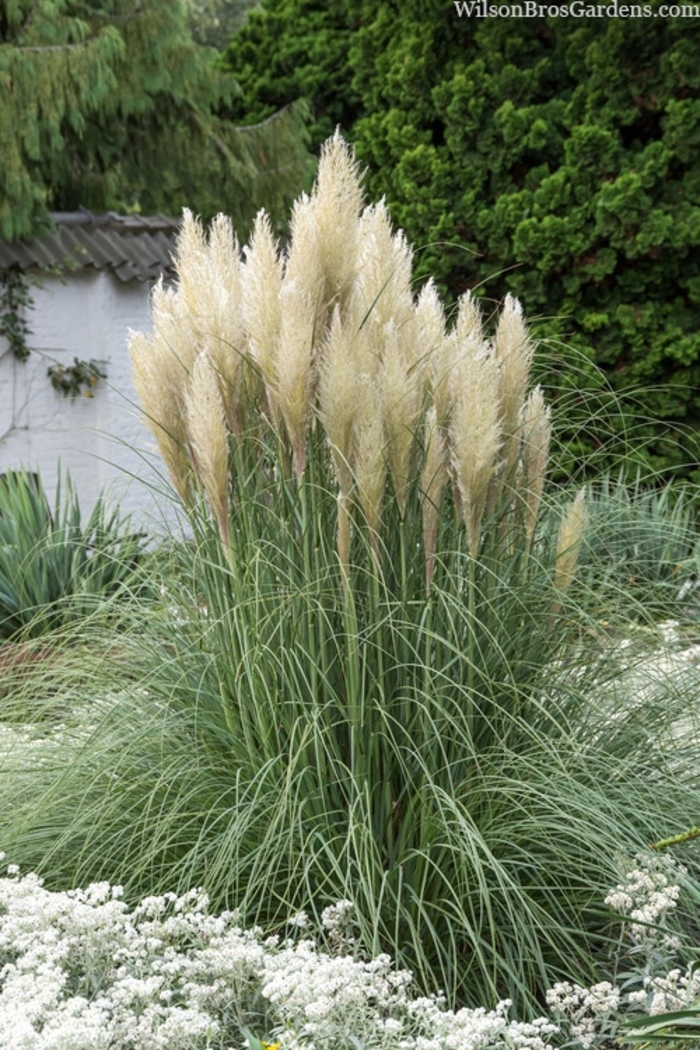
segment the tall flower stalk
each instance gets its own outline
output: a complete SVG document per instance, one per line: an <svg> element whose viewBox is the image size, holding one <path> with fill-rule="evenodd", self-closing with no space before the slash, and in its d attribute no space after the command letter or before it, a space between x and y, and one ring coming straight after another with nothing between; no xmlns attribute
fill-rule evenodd
<svg viewBox="0 0 700 1050"><path fill-rule="evenodd" d="M258 215L249 245L239 248L227 221L218 219L208 234L186 215L173 289L154 293L154 334L132 337L135 378L145 413L190 515L196 540L193 586L206 600L207 619L192 626L199 642L155 672L158 680L177 675L164 706L195 725L212 767L228 779L201 828L189 823L161 852L181 858L181 877L211 883L268 923L276 921L280 908L303 906L328 891L354 897L371 950L386 946L452 994L469 986L531 1000L552 959L586 954L565 917L540 949L539 933L551 919L552 895L543 883L527 889L528 871L489 830L498 800L511 791L514 812L541 811L543 824L561 827L557 801L538 790L523 803L520 772L569 747L546 693L546 671L560 659L569 623L557 610L574 591L575 542L565 549L542 524L550 430L549 412L530 375L534 347L519 305L509 297L493 327L484 322L476 296L464 294L450 324L433 282L415 288L411 246L391 225L385 203L365 205L357 164L348 145L336 134L322 150L316 186L294 206L289 244L277 244L268 216ZM536 870L557 870L551 885L569 884L570 865L553 857ZM559 836L549 829L536 839L547 851ZM518 955L524 927L529 951ZM587 680L579 666L575 688Z"/></svg>
<svg viewBox="0 0 700 1050"><path fill-rule="evenodd" d="M236 504L222 489L237 486L236 472L223 467L222 416L230 447L248 445L261 464L260 480L269 481L269 450L281 442L285 452L279 468L301 489L311 447L317 450L316 479L337 492L337 553L348 573L354 529L366 529L375 560L380 558L388 521L387 500L398 508L396 527L410 530L409 499L421 507L425 583L431 583L446 492L462 524L470 556L479 558L486 531L496 527L512 546L517 528L532 547L540 508L549 446L549 412L539 390L530 390L530 372L534 349L518 302L508 296L491 341L486 335L478 303L469 293L463 296L451 329L432 282L414 294L411 250L401 231L394 232L384 203L364 206L359 169L351 150L338 133L323 147L314 191L295 202L289 246L281 250L265 212L258 214L250 244L241 250L228 220L217 216L208 235L190 213L186 212L176 261L177 281L173 291L157 288L153 302L154 335L133 334L131 343L135 383L151 427L180 496L191 504L194 482L203 490L225 544L231 531L223 519ZM217 376L218 398L214 393L210 375Z"/></svg>

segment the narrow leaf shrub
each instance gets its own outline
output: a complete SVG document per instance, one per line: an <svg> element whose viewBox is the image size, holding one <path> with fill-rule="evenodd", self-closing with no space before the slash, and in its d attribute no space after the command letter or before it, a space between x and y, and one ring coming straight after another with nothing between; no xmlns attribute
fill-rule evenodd
<svg viewBox="0 0 700 1050"><path fill-rule="evenodd" d="M100 496L87 520L83 521L78 499L68 476L58 484L54 509L50 509L39 474L14 471L0 476L0 638L36 637L85 615L97 600L111 597L134 582L138 562L143 550L143 536L127 532L128 523L117 511L110 513Z"/></svg>

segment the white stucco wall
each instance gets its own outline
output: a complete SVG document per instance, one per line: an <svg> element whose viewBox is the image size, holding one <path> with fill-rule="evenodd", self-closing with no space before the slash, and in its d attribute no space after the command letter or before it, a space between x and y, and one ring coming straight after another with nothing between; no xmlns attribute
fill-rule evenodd
<svg viewBox="0 0 700 1050"><path fill-rule="evenodd" d="M30 356L26 362L18 361L0 337L0 472L23 467L40 472L51 502L54 497L59 465L69 471L79 495L83 516L89 514L101 489L105 489L111 502L132 513L134 524L151 532L171 528L179 515L164 493L170 490L154 440L140 417L130 374L127 340L128 329L150 329L147 285L137 282L122 283L106 272L82 273L64 279L43 276L41 287L31 288L35 307L28 312ZM46 369L53 364L72 365L75 358L102 362L108 378L99 382L92 397L68 397L53 388Z"/></svg>

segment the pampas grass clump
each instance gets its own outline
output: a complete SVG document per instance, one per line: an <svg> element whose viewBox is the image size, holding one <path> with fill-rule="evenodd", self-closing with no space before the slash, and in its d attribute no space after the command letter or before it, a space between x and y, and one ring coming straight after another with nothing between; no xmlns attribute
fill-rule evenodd
<svg viewBox="0 0 700 1050"><path fill-rule="evenodd" d="M697 669L640 688L643 675L599 643L598 565L581 577L582 552L588 552L586 497L547 493L546 477L553 422L541 390L530 381L534 347L521 308L510 296L492 320L467 293L449 319L433 284L413 287L411 246L391 225L384 203L364 205L357 163L339 134L322 151L316 187L294 205L289 246L281 249L263 212L242 250L223 216L206 233L191 213L185 213L174 287L153 293L153 335L133 334L130 351L142 407L191 521L195 542L175 550L176 564L164 572L165 606L146 610L120 638L124 658L104 676L109 698L97 705L94 732L50 742L40 769L2 780L8 856L64 885L104 878L119 881L134 896L202 884L216 907L240 907L246 921L272 929L297 909L319 913L339 898L354 901L358 941L371 954L387 950L428 992L442 987L452 1002L479 1004L507 997L535 1013L544 989L559 979L589 985L605 967L615 929L598 904L616 875L616 858L686 827L700 804L693 698ZM624 612L627 594L606 584L606 604Z"/></svg>

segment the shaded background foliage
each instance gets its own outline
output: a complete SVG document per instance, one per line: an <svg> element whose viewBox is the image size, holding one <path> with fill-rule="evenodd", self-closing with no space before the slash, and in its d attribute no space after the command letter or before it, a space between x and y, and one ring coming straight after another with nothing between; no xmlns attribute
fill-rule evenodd
<svg viewBox="0 0 700 1050"><path fill-rule="evenodd" d="M232 75L217 65L218 52L197 42L191 34L200 28L198 5L180 0L48 0L40 5L28 0L0 0L0 236L10 239L31 236L48 222L48 213L84 206L92 210L177 214L187 205L208 217L223 209L243 228L261 204L283 213L305 179L309 161L303 134L304 106L289 106L259 127L242 130L219 114L219 108L239 90Z"/></svg>
<svg viewBox="0 0 700 1050"><path fill-rule="evenodd" d="M637 390L606 433L570 430L568 468L574 467L578 450L600 448L598 465L607 457L608 439L623 434L637 446L644 444L648 463L697 477L699 408L697 398L700 375L700 85L699 19L461 19L445 0L317 3L312 0L265 0L232 39L224 60L243 90L227 112L236 119L259 119L300 95L311 101L313 147L339 123L368 168L367 188L373 198L385 194L394 219L419 248L417 275L435 274L443 291L454 299L468 287L495 301L510 291L521 299L539 337L550 341L544 378L550 393L565 397L569 416L590 415L591 399Z"/></svg>

